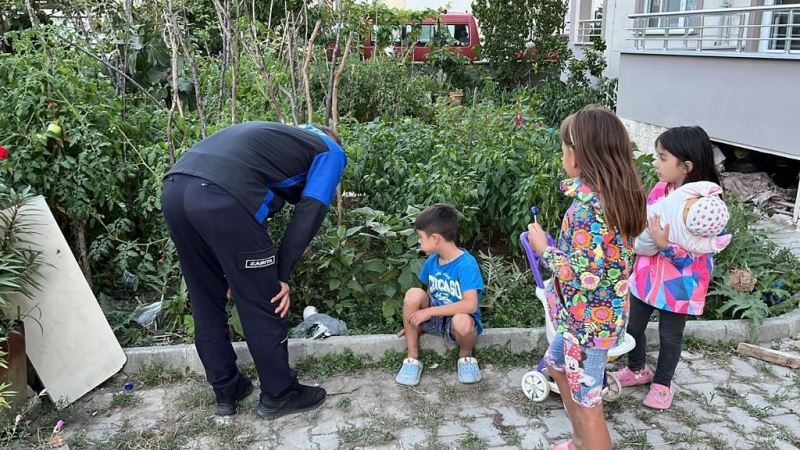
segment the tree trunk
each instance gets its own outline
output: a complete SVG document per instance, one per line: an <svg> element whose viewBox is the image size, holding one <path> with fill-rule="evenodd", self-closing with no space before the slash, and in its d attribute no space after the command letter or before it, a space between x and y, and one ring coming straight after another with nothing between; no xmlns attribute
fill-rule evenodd
<svg viewBox="0 0 800 450"><path fill-rule="evenodd" d="M207 121L205 116L201 88L196 62L188 48L183 37L182 29L178 25L177 20L172 9L172 0L168 0L167 5L169 12L169 19L176 38L181 48L183 54L189 66L194 87L197 112L201 130L201 137L207 138Z"/></svg>
<svg viewBox="0 0 800 450"><path fill-rule="evenodd" d="M335 74L331 95L332 126L333 131L338 134L338 125L339 121L338 108L338 88L341 77L346 67L346 62L353 37L353 33L351 31L348 36L348 37L339 67ZM343 216L343 203L341 181L337 186L336 192L337 202L337 225L341 227Z"/></svg>
<svg viewBox="0 0 800 450"><path fill-rule="evenodd" d="M225 76L226 76L230 50L230 39L228 33L227 17L225 14L226 9L220 4L219 0L213 0L218 19L221 34L223 43L222 58L222 64L220 74L219 101L220 107L220 113L223 114L225 102L226 84Z"/></svg>
<svg viewBox="0 0 800 450"><path fill-rule="evenodd" d="M353 37L353 33L351 31L347 39L342 57L334 77L334 81L331 93L332 130L338 133L338 124L339 120L338 109L338 89L341 77L346 67L346 62Z"/></svg>
<svg viewBox="0 0 800 450"><path fill-rule="evenodd" d="M314 109L310 92L310 84L308 72L311 59L313 55L313 44L315 40L321 24L321 21L318 20L309 39L307 44L305 57L302 72L307 112L307 123L313 123L313 113Z"/></svg>
<svg viewBox="0 0 800 450"><path fill-rule="evenodd" d="M184 115L180 100L178 82L178 47L176 35L177 29L176 31L172 25L172 21L170 18L172 14L171 0L166 0L164 8L164 19L171 52L171 78L172 100L172 105L171 110L177 109L182 118Z"/></svg>
<svg viewBox="0 0 800 450"><path fill-rule="evenodd" d="M290 103L292 111L293 124L295 125L299 124L297 101L297 87L295 61L295 47L297 33L296 24L292 16L291 22L292 26L287 26L287 34L288 38L287 43L287 53L289 65L291 85L291 90L289 96Z"/></svg>
<svg viewBox="0 0 800 450"><path fill-rule="evenodd" d="M285 120L281 103L272 75L267 68L264 53L271 51L269 46L270 42L268 35L263 52L259 43L258 36L254 25L255 19L253 18L249 25L250 39L250 45L245 40L243 43L244 48L255 62L259 72L264 80L267 93L270 99L270 103L275 110L276 118L282 124ZM273 5L273 1L270 2L270 18L267 27L271 28L271 17Z"/></svg>
<svg viewBox="0 0 800 450"><path fill-rule="evenodd" d="M324 124L327 125L330 123L332 104L332 93L336 67L340 38L340 33L342 25L342 12L340 11L336 37L331 60L328 82L325 99L325 107L326 105Z"/></svg>
<svg viewBox="0 0 800 450"><path fill-rule="evenodd" d="M236 13L234 17L231 17L230 2L229 0L226 3L228 19L229 37L230 41L229 46L229 51L231 59L231 113L232 123L237 123L237 99L238 77L239 54L238 45L238 31L235 26L239 16L239 2L236 3Z"/></svg>
<svg viewBox="0 0 800 450"><path fill-rule="evenodd" d="M46 40L39 34L40 30L39 31L40 24L38 18L30 0L25 0L25 4L32 26L37 32L37 38L45 49L46 54L45 67L48 73L52 73L53 69L53 55L49 45ZM46 87L48 96L49 98L52 94L52 87L49 80Z"/></svg>
<svg viewBox="0 0 800 450"><path fill-rule="evenodd" d="M85 223L81 220L73 220L73 227L78 243L79 258L81 267L90 289L93 288L93 280L88 253L88 246L86 238Z"/></svg>
<svg viewBox="0 0 800 450"><path fill-rule="evenodd" d="M176 105L177 104L173 103L170 108L168 112L168 118L166 130L167 132L167 140L170 166L174 165L176 161L174 139L172 130L173 126L174 118L174 113Z"/></svg>

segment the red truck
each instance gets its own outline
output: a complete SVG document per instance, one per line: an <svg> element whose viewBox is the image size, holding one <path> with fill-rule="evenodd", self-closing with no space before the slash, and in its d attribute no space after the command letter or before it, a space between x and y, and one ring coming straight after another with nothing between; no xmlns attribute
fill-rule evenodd
<svg viewBox="0 0 800 450"><path fill-rule="evenodd" d="M420 25L419 34L416 42L408 43L408 37L412 31L412 24L407 24L392 33L394 42L382 49L376 49L376 42L372 32L368 33L362 48L363 58L371 58L376 51L382 51L387 54L392 54L398 56L405 55L409 50L409 46L412 46L411 60L415 62L424 62L431 49L426 45L440 34L440 26L446 26L449 33L449 37L456 41L446 46L452 51L462 54L474 62L479 59L475 49L480 43L477 25L473 15L466 13L444 13L437 19L432 18L423 20ZM328 59L330 60L333 52L334 44L330 42L327 46ZM342 49L337 53L341 55Z"/></svg>

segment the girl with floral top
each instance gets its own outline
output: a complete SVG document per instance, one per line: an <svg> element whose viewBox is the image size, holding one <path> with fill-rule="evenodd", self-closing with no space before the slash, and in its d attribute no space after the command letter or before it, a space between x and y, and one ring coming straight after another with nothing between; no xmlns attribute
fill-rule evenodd
<svg viewBox="0 0 800 450"><path fill-rule="evenodd" d="M556 327L556 334L545 355L548 370L558 386L573 427L573 439L552 447L559 450L574 449L611 450L611 441L603 414L601 394L609 349L613 347L625 328L628 312L628 281L633 261L633 239L643 231L646 225L645 195L633 163L632 149L628 135L620 120L609 109L588 106L563 120L560 131L564 167L570 179L562 182L561 189L573 201L565 215L556 246L548 246L546 234L538 223L529 224L529 240L532 248L541 255L554 275L554 281L547 293L550 314Z"/></svg>
<svg viewBox="0 0 800 450"><path fill-rule="evenodd" d="M652 256L637 255L631 280L631 314L627 331L636 341L636 346L628 355L628 366L616 374L622 386L630 386L652 383L643 404L653 408L664 409L670 408L674 395L670 386L682 349L684 328L688 317L702 315L713 267L712 253L691 253L669 240L669 225L662 226L659 216L654 216L648 225L647 231L660 250ZM648 195L648 204L656 203L681 186L690 182L706 181L721 184L715 167L712 143L702 127L673 127L661 134L656 141L656 158L653 165L660 180ZM654 309L659 313L660 348L655 374L645 366L646 352L645 328Z"/></svg>

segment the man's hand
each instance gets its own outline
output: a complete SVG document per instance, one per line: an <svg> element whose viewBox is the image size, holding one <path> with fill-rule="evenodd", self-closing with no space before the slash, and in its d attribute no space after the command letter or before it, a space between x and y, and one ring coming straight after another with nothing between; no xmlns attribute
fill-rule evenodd
<svg viewBox="0 0 800 450"><path fill-rule="evenodd" d="M655 215L648 220L648 232L656 245L660 249L666 249L669 245L669 224L664 224L662 229L660 215Z"/></svg>
<svg viewBox="0 0 800 450"><path fill-rule="evenodd" d="M281 281L280 283L281 289L277 295L270 300L270 303L280 302L278 306L276 307L275 312L277 314L282 318L286 317L288 313L289 308L290 304L290 288L288 284Z"/></svg>
<svg viewBox="0 0 800 450"><path fill-rule="evenodd" d="M418 327L424 322L428 321L432 315L431 308L423 308L425 309L418 310L412 313L408 320L416 327Z"/></svg>
<svg viewBox="0 0 800 450"><path fill-rule="evenodd" d="M538 255L542 255L544 251L548 244L547 236L546 232L542 229L541 225L537 223L529 223L528 226L528 240L531 247Z"/></svg>

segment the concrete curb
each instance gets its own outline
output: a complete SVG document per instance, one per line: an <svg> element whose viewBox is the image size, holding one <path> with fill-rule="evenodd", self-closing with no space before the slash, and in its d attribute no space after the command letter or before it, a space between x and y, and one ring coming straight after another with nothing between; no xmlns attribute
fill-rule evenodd
<svg viewBox="0 0 800 450"><path fill-rule="evenodd" d="M768 342L800 334L800 308L781 316L765 320L761 327L754 331L750 320L726 320L690 321L686 323L685 335L707 343L720 342ZM289 357L291 365L308 357L340 353L347 349L358 355L368 355L378 359L388 350L404 351L405 342L394 335L379 335L336 336L323 340L289 339ZM155 363L170 369L187 369L191 371L203 373L202 364L193 344L167 346L137 347L125 349L127 361L121 372L128 374L136 374L144 367ZM547 345L544 327L534 328L502 328L486 329L475 345L479 348L497 346L504 347L514 353L522 353L537 349L543 351ZM420 347L442 353L449 347L442 339L423 334ZM233 346L237 354L239 364L253 363L245 342L235 342ZM650 323L647 330L648 345L658 343L658 323Z"/></svg>

